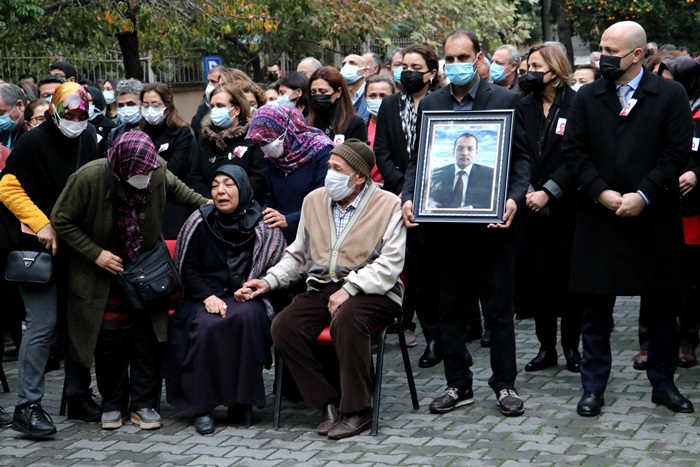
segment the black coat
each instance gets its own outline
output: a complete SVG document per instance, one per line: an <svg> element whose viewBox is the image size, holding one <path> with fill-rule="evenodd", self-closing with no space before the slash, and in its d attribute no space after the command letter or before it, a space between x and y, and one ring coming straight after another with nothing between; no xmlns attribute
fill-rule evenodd
<svg viewBox="0 0 700 467"><path fill-rule="evenodd" d="M410 155L407 148L406 137L402 127L400 112L400 93L396 93L383 99L377 117L377 123L374 144L374 150L376 158L376 163L384 181L383 188L398 195L403 190L404 177L409 161Z"/></svg>
<svg viewBox="0 0 700 467"><path fill-rule="evenodd" d="M362 141L367 141L368 138L367 133L367 126L362 117L356 115L350 117L343 133L345 140L356 138ZM324 122L318 118L314 122L313 126L324 132L332 140L334 140L336 134L331 127L329 122Z"/></svg>
<svg viewBox="0 0 700 467"><path fill-rule="evenodd" d="M515 200L518 204L522 204L529 185L530 176L529 157L525 146L523 126L516 116L514 126L507 197ZM402 203L413 199L415 186L422 113L426 111L451 111L453 107L453 99L449 85L428 95L421 100L418 109L417 130L418 134L405 175L405 179L402 194ZM472 107L472 111L485 110L518 109L520 96L496 85L480 80L478 84L475 100Z"/></svg>
<svg viewBox="0 0 700 467"><path fill-rule="evenodd" d="M562 145L566 166L576 178L581 192L572 260L571 289L576 292L621 295L660 294L679 293L683 284L681 271L683 238L678 179L688 162L692 132L692 122L686 94L681 84L645 72L633 97L638 100L627 117L618 116L621 110L614 83L606 79L601 79L580 89L572 104ZM623 194L642 191L651 203L636 217L620 217L597 202L598 195L607 188Z"/></svg>
<svg viewBox="0 0 700 467"><path fill-rule="evenodd" d="M490 208L493 183L494 168L477 164L473 164L468 179L465 177L464 181L467 185L463 205L472 207L478 209ZM453 204L453 195L456 170L454 163L446 166L440 167L434 170L431 178L430 201L438 208L456 208L461 206Z"/></svg>
<svg viewBox="0 0 700 467"><path fill-rule="evenodd" d="M190 172L188 184L197 192L208 198L211 198L211 183L215 170L222 165L231 164L239 166L245 170L249 178L254 194L254 198L262 205L268 191L266 175L267 169L267 163L261 150L256 143L245 139L248 128L248 124L236 127L224 132L227 136L225 140L226 145L225 149L220 149L214 140L206 135L206 131L200 135L198 142L198 152L195 158ZM211 127L213 132L222 132L215 127Z"/></svg>
<svg viewBox="0 0 700 467"><path fill-rule="evenodd" d="M95 128L97 135L98 153L102 155L106 155L108 148L108 138L110 131L119 125L113 120L102 114L101 114L88 122Z"/></svg>

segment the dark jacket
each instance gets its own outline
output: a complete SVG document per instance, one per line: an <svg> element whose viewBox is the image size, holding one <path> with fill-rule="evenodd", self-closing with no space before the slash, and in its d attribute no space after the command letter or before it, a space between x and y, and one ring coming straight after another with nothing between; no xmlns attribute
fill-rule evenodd
<svg viewBox="0 0 700 467"><path fill-rule="evenodd" d="M407 148L406 137L402 127L400 111L400 93L396 93L383 99L377 117L377 124L374 145L374 150L376 158L376 164L384 181L383 188L398 195L402 191L404 182L404 174L408 166L410 155Z"/></svg>
<svg viewBox="0 0 700 467"><path fill-rule="evenodd" d="M195 135L195 139L199 139L201 128L201 123L203 118L209 113L210 109L205 97L200 103L197 108L194 116L191 121L191 127Z"/></svg>
<svg viewBox="0 0 700 467"><path fill-rule="evenodd" d="M627 117L619 116L621 108L613 81L602 79L580 89L572 103L562 146L566 167L576 178L581 193L572 258L571 287L572 291L601 294L628 295L681 293L683 285L681 269L683 240L678 179L688 162L692 132L692 122L686 94L681 85L645 71L633 98L638 101ZM642 191L651 202L636 217L620 217L597 202L598 195L607 188L623 194Z"/></svg>
<svg viewBox="0 0 700 467"><path fill-rule="evenodd" d="M112 281L112 275L96 265L95 261L103 249L108 249L113 239L114 221L113 217L112 196L105 169L106 159L100 159L88 164L71 176L51 215L52 224L58 236L71 250L71 267L69 275L68 320L69 349L80 364L90 367L92 360ZM147 202L139 211L139 231L143 239L141 252L151 250L160 237L161 225L166 198L172 201L195 209L207 201L178 180L166 167L165 162L161 159L161 166L153 172L148 189L149 195ZM154 328L160 340L164 340L167 334L167 309L160 313L152 313ZM115 189L120 193L120 185L114 185Z"/></svg>
<svg viewBox="0 0 700 467"><path fill-rule="evenodd" d="M248 123L222 130L214 126L207 127L213 132L225 136L225 148L221 149L215 140L207 136L207 131L201 134L198 143L198 153L194 160L187 184L207 198L211 198L211 183L215 170L222 165L227 164L238 165L246 171L253 189L255 199L262 204L268 191L267 184L267 163L264 159L264 155L256 143L245 139L248 129Z"/></svg>
<svg viewBox="0 0 700 467"><path fill-rule="evenodd" d="M485 165L473 164L468 177L464 181L467 186L464 198L463 206L470 206L476 209L487 209L491 207L494 169ZM446 166L440 167L434 170L431 178L430 201L438 208L452 208L461 207L453 202L453 195L456 170L454 163Z"/></svg>
<svg viewBox="0 0 700 467"><path fill-rule="evenodd" d="M348 121L347 125L343 134L346 140L353 138L356 138L362 141L367 141L367 126L362 118L357 115L353 115ZM317 118L314 122L313 126L326 133L327 136L332 140L334 140L336 134L330 126L330 122L323 122Z"/></svg>
<svg viewBox="0 0 700 467"><path fill-rule="evenodd" d="M116 122L102 114L101 114L88 122L95 128L97 135L98 153L102 155L106 155L108 148L108 138L110 131L118 126Z"/></svg>
<svg viewBox="0 0 700 467"><path fill-rule="evenodd" d="M329 145L317 153L311 161L290 173L284 172L268 161L267 179L270 190L265 200L264 207L270 207L278 211L285 216L288 227L282 229L288 245L293 242L296 236L303 201L307 194L317 188L324 186L330 152L334 148Z"/></svg>

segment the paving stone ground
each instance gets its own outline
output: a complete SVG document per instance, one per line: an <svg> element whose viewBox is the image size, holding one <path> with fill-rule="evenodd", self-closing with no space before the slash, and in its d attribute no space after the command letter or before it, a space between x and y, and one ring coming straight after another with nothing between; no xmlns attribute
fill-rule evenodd
<svg viewBox="0 0 700 467"><path fill-rule="evenodd" d="M508 466L533 465L694 466L700 459L700 417L696 414L675 414L650 402L651 389L644 372L635 371L631 364L637 349L638 298L618 298L615 314L616 324L613 336L613 369L605 399L607 404L599 417L583 418L576 415L575 406L581 393L579 376L566 370L562 356L558 367L530 374L522 370L538 349L533 320L516 321L518 376L517 387L526 404L526 414L516 418L503 418L496 408L494 395L486 383L490 375L488 350L472 342L475 404L444 415L428 414L428 403L444 390L443 366L421 370L417 364L423 345L410 350L421 408L413 412L396 339L388 340L378 437L364 435L334 442L314 433L320 414L305 410L302 405L285 401L280 431L272 429L272 371L265 371L269 407L253 411L254 424L249 428L229 424L224 407L214 413L218 425L215 434L203 438L194 431L191 418L162 401L163 428L146 432L131 424L114 431L101 430L100 424L77 422L58 415L63 373L59 371L47 374L47 394L43 404L56 423L59 432L52 440L36 441L24 439L10 429L0 430L0 466L130 466L134 465L251 466L404 466ZM700 368L677 370L677 386L700 408ZM11 389L16 389L16 363L4 363ZM0 394L0 404L10 411L17 397L12 393Z"/></svg>

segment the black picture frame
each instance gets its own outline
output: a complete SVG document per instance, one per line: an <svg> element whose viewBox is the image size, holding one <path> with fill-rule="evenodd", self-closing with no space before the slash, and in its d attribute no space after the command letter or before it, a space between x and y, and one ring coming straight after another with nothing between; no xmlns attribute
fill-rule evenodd
<svg viewBox="0 0 700 467"><path fill-rule="evenodd" d="M509 173L514 110L497 110L493 111L427 111L422 114L413 209L416 223L442 223L449 222L472 223L499 223L503 221ZM469 173L457 175L460 168ZM462 178L461 186L458 178Z"/></svg>

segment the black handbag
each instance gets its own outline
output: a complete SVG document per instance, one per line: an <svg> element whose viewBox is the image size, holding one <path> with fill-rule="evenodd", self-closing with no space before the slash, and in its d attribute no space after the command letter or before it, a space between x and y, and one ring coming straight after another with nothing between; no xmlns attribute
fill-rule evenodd
<svg viewBox="0 0 700 467"><path fill-rule="evenodd" d="M53 267L53 257L47 252L15 250L8 253L5 275L6 281L29 283L46 284L51 280Z"/></svg>
<svg viewBox="0 0 700 467"><path fill-rule="evenodd" d="M181 280L178 271L170 256L169 251L163 239L161 237L153 249L141 254L135 262L125 267L123 271L117 274L117 278L126 299L133 308L141 310L165 301L181 288Z"/></svg>

